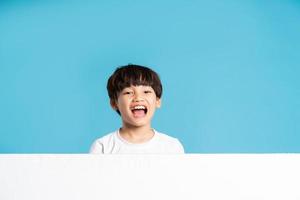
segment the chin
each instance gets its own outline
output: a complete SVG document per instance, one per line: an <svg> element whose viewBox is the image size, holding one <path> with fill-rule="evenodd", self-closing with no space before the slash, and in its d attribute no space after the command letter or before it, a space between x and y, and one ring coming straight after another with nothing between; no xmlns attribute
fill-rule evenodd
<svg viewBox="0 0 300 200"><path fill-rule="evenodd" d="M136 127L140 127L149 125L149 122L141 121L140 122L134 121L136 122L131 122L127 123L128 125Z"/></svg>
<svg viewBox="0 0 300 200"><path fill-rule="evenodd" d="M139 127L146 126L150 123L144 122L137 122L130 124L133 126Z"/></svg>

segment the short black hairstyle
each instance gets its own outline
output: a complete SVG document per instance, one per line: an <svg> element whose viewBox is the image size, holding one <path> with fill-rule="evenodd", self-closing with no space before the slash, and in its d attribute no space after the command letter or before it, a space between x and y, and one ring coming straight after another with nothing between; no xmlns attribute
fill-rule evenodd
<svg viewBox="0 0 300 200"><path fill-rule="evenodd" d="M155 93L158 98L161 98L163 89L162 88L161 80L160 80L159 76L156 72L149 68L144 66L132 64L128 64L128 65L118 67L110 77L108 80L107 85L107 89L109 97L111 101L116 102L119 94L124 88L129 87L132 85L135 86L143 85L146 86L151 86L153 89ZM116 111L120 114L118 110Z"/></svg>

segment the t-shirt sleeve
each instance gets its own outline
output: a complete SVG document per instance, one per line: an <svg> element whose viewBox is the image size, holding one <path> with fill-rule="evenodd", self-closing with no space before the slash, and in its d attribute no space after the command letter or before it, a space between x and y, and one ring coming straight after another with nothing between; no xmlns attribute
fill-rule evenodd
<svg viewBox="0 0 300 200"><path fill-rule="evenodd" d="M104 154L104 150L103 145L101 142L102 141L96 140L92 145L90 148L90 149L89 153L92 154Z"/></svg>
<svg viewBox="0 0 300 200"><path fill-rule="evenodd" d="M177 145L175 146L177 146L176 149L177 153L182 154L184 154L185 153L184 148L180 141L177 139L176 140Z"/></svg>

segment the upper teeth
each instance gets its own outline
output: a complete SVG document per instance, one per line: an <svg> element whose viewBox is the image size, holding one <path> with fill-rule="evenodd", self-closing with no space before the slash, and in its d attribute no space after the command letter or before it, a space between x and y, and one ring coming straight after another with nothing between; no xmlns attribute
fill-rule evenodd
<svg viewBox="0 0 300 200"><path fill-rule="evenodd" d="M134 106L133 110L134 109L145 109L145 106L139 105L138 106Z"/></svg>

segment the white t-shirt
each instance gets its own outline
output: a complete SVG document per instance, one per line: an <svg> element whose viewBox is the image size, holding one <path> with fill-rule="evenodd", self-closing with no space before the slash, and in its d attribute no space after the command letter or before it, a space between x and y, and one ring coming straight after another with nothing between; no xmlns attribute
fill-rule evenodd
<svg viewBox="0 0 300 200"><path fill-rule="evenodd" d="M182 145L178 139L172 137L162 133L160 133L153 129L154 135L149 141L142 143L131 143L122 138L118 130L102 137L96 140L92 145L90 149L90 153L95 154L184 154L184 149Z"/></svg>

